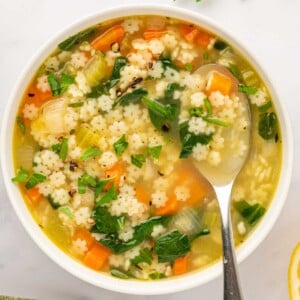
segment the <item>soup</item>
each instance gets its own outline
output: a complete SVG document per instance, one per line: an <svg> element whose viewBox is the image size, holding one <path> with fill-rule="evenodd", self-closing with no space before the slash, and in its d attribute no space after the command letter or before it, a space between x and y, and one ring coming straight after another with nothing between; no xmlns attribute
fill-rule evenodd
<svg viewBox="0 0 300 300"><path fill-rule="evenodd" d="M59 44L56 50L40 66L25 92L18 111L14 133L13 151L15 162L16 175L12 180L17 183L29 209L40 228L63 251L92 269L124 279L133 278L144 280L161 279L203 269L221 258L221 234L218 206L214 191L201 172L207 168L219 175L247 151L249 146L241 137L251 124L251 150L246 164L236 180L232 195L232 220L236 247L244 242L270 205L277 183L281 165L281 145L280 130L275 111L267 88L250 64L230 45L220 37L197 26L173 18L153 16L136 16L98 24L70 37ZM252 126L242 99L250 100Z"/></svg>

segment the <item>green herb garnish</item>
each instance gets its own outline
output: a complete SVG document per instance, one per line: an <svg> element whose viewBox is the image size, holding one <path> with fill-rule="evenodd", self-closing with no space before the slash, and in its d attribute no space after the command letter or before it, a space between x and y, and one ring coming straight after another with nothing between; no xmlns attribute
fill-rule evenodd
<svg viewBox="0 0 300 300"><path fill-rule="evenodd" d="M190 72L192 72L193 68L192 64L188 63L186 63L185 66L186 70Z"/></svg>
<svg viewBox="0 0 300 300"><path fill-rule="evenodd" d="M131 163L139 168L141 168L143 164L146 160L144 155L142 154L137 154L135 155L131 155Z"/></svg>
<svg viewBox="0 0 300 300"><path fill-rule="evenodd" d="M58 209L61 205L59 203L55 202L52 196L50 195L49 195L46 197L49 203L54 210Z"/></svg>
<svg viewBox="0 0 300 300"><path fill-rule="evenodd" d="M116 155L120 157L122 154L126 149L128 145L128 141L127 143L125 135L124 133L121 138L116 141L113 145Z"/></svg>
<svg viewBox="0 0 300 300"><path fill-rule="evenodd" d="M21 116L19 116L16 118L16 122L22 134L25 135L26 131L26 127L23 119Z"/></svg>
<svg viewBox="0 0 300 300"><path fill-rule="evenodd" d="M165 71L168 68L175 69L173 70L179 71L180 69L176 64L169 59L167 58L162 58L158 60L161 62L164 69Z"/></svg>
<svg viewBox="0 0 300 300"><path fill-rule="evenodd" d="M90 147L86 149L80 157L81 160L85 161L89 159L94 158L101 154L101 153L100 149L94 146L90 146Z"/></svg>
<svg viewBox="0 0 300 300"><path fill-rule="evenodd" d="M18 171L16 176L13 179L12 177L12 182L26 182L28 180L29 176L29 172L26 170L25 170L21 167Z"/></svg>
<svg viewBox="0 0 300 300"><path fill-rule="evenodd" d="M97 180L93 177L90 175L86 173L83 174L83 175L78 178L78 193L80 194L84 194L86 192L86 188L89 187L96 188L97 184Z"/></svg>
<svg viewBox="0 0 300 300"><path fill-rule="evenodd" d="M278 133L277 117L275 113L273 112L269 112L271 113L265 112L267 113L260 114L259 121L259 127L258 125L259 134L263 139L268 140L275 138Z"/></svg>
<svg viewBox="0 0 300 300"><path fill-rule="evenodd" d="M212 105L209 99L207 97L203 99L206 110L208 116L210 116L212 113Z"/></svg>
<svg viewBox="0 0 300 300"><path fill-rule="evenodd" d="M228 44L223 41L219 40L218 40L214 43L214 47L215 49L220 51L223 50L228 47Z"/></svg>
<svg viewBox="0 0 300 300"><path fill-rule="evenodd" d="M100 200L96 202L96 207L100 206L104 206L103 205L111 202L112 201L117 199L117 193L116 189L115 184L112 184L110 188L108 190Z"/></svg>
<svg viewBox="0 0 300 300"><path fill-rule="evenodd" d="M65 206L61 206L58 208L58 212L59 211L67 216L71 219L74 219L75 216L74 215L71 211L69 207Z"/></svg>
<svg viewBox="0 0 300 300"><path fill-rule="evenodd" d="M228 67L228 68L233 75L240 81L242 81L243 77L242 79L242 75L241 73L237 66L234 64L230 63Z"/></svg>
<svg viewBox="0 0 300 300"><path fill-rule="evenodd" d="M157 254L158 258L159 263L166 262L173 262L176 258L185 256L190 250L190 243L187 235L180 232L176 230L169 233L162 235L157 238L155 243L154 250L155 254Z"/></svg>
<svg viewBox="0 0 300 300"><path fill-rule="evenodd" d="M139 251L139 255L138 255L131 260L131 263L134 265L138 265L140 263L145 263L149 265L151 265L153 257L151 252L148 248L144 248Z"/></svg>
<svg viewBox="0 0 300 300"><path fill-rule="evenodd" d="M85 104L82 102L74 102L76 103L72 103L67 106L74 108L76 108L81 107Z"/></svg>
<svg viewBox="0 0 300 300"><path fill-rule="evenodd" d="M203 145L207 145L211 140L212 139L212 135L208 135L204 134L197 135L193 134L188 131L188 121L181 123L179 129L181 144L182 142L182 149L180 154L180 158L185 158L189 156L192 152L194 146L199 143Z"/></svg>
<svg viewBox="0 0 300 300"><path fill-rule="evenodd" d="M30 189L34 187L38 184L44 182L46 180L46 176L43 175L38 173L33 173L27 182L26 181L25 187L26 189Z"/></svg>
<svg viewBox="0 0 300 300"><path fill-rule="evenodd" d="M229 127L231 124L230 123L214 117L203 117L203 121L204 120L208 123L209 123L220 126L225 127Z"/></svg>
<svg viewBox="0 0 300 300"><path fill-rule="evenodd" d="M124 272L121 271L116 269L112 269L111 271L111 275L118 278L123 279L128 279L132 276L130 276Z"/></svg>
<svg viewBox="0 0 300 300"><path fill-rule="evenodd" d="M240 85L239 83L238 88L239 91L249 95L253 95L257 92L257 88L256 87L248 86L241 84Z"/></svg>
<svg viewBox="0 0 300 300"><path fill-rule="evenodd" d="M68 138L63 138L60 146L59 155L60 157L63 161L67 159L66 158L68 153Z"/></svg>
<svg viewBox="0 0 300 300"><path fill-rule="evenodd" d="M124 106L130 104L135 104L140 102L142 98L148 94L147 90L146 90L143 88L139 88L130 93L125 94L118 99L114 104L113 107L117 106L115 105L120 105Z"/></svg>
<svg viewBox="0 0 300 300"><path fill-rule="evenodd" d="M258 109L260 113L264 113L268 111L272 106L272 102L270 101L269 101L264 104L258 107Z"/></svg>
<svg viewBox="0 0 300 300"><path fill-rule="evenodd" d="M166 89L165 94L164 96L166 100L172 100L174 96L175 91L180 91L184 90L184 87L179 85L178 83L172 83L168 84L168 85Z"/></svg>
<svg viewBox="0 0 300 300"><path fill-rule="evenodd" d="M61 74L60 78L58 78L53 72L48 75L47 79L51 89L52 93L53 96L57 96L63 93L68 89L69 85L75 82L74 78L71 76L64 73Z"/></svg>
<svg viewBox="0 0 300 300"><path fill-rule="evenodd" d="M209 55L207 51L206 50L203 54L203 59L207 61L209 59Z"/></svg>
<svg viewBox="0 0 300 300"><path fill-rule="evenodd" d="M157 145L159 146L150 147L148 148L148 152L150 156L154 159L158 159L160 155L162 147L162 145Z"/></svg>
<svg viewBox="0 0 300 300"><path fill-rule="evenodd" d="M95 29L94 28L90 28L88 29L83 31L68 38L62 42L58 44L58 46L61 50L65 50L66 51L70 50L76 45L80 43L88 38L93 34L95 33Z"/></svg>
<svg viewBox="0 0 300 300"><path fill-rule="evenodd" d="M244 200L241 201L233 203L235 208L247 222L250 226L252 226L256 224L259 219L263 216L266 210L264 207L257 203L258 204L251 205L247 202Z"/></svg>

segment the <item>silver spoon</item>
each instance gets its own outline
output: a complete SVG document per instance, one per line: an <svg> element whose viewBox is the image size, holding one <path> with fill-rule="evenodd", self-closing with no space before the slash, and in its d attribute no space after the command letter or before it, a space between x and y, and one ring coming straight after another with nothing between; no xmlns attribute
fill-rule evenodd
<svg viewBox="0 0 300 300"><path fill-rule="evenodd" d="M248 100L246 96L238 91L238 81L225 67L215 64L209 64L199 68L196 72L206 78L212 72L219 72L231 78L234 83L233 91L239 98L240 104L244 111L240 114L245 120L246 125L242 131L237 129L236 126L224 129L225 139L224 154L221 163L216 167L211 166L206 162L196 163L196 166L211 184L215 191L218 201L221 215L223 258L224 292L224 300L238 300L243 299L242 291L240 286L233 240L232 228L230 214L230 203L232 188L236 178L240 171L243 167L248 156L250 146L251 124L250 110ZM242 155L233 152L231 145L237 141L243 141L247 148Z"/></svg>

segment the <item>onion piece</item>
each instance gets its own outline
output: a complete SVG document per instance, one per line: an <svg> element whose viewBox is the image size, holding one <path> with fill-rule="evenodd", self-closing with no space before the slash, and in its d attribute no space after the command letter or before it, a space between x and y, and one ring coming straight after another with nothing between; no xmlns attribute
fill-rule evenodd
<svg viewBox="0 0 300 300"><path fill-rule="evenodd" d="M33 147L28 145L25 145L17 149L16 156L17 161L19 166L20 166L27 170L31 170L32 168L34 152L34 148Z"/></svg>

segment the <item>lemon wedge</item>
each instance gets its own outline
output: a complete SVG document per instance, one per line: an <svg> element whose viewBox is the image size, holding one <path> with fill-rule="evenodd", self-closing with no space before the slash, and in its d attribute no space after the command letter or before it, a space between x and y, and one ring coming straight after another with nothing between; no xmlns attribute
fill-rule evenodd
<svg viewBox="0 0 300 300"><path fill-rule="evenodd" d="M290 261L288 273L288 279L289 289L290 299L293 300L300 300L300 243L298 243L293 252Z"/></svg>

